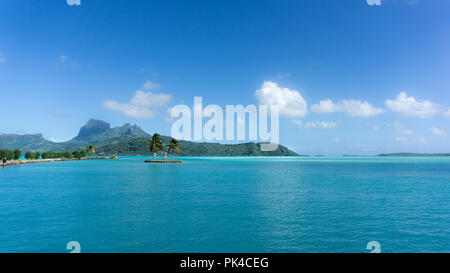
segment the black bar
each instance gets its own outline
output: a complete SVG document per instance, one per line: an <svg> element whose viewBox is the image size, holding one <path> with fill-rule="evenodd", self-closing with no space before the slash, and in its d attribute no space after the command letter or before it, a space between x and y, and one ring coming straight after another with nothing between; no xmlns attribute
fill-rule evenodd
<svg viewBox="0 0 450 273"><path fill-rule="evenodd" d="M384 272L396 264L404 269L409 268L413 269L424 265L437 264L446 262L450 256L449 254L259 254L239 254L235 253L223 254L190 253L182 254L83 254L0 254L2 265L11 262L16 268L24 265L29 266L28 260L33 260L33 264L38 267L50 265L56 262L64 264L74 269L99 268L106 266L110 268L121 268L125 266L138 266L145 272L273 272L313 272L325 270L348 269L358 270L362 272L377 270ZM190 261L189 266L185 262Z"/></svg>

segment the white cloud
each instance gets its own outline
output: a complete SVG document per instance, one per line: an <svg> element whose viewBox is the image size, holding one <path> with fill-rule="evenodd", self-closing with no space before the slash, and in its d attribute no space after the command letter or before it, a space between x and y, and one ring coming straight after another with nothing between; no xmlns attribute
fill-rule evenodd
<svg viewBox="0 0 450 273"><path fill-rule="evenodd" d="M450 109L448 109L444 114L444 116L450 118Z"/></svg>
<svg viewBox="0 0 450 273"><path fill-rule="evenodd" d="M405 137L399 136L400 137L396 137L395 140L398 144L405 145L415 145L419 144L426 145L427 143L427 141L422 137L417 137L410 140L409 139Z"/></svg>
<svg viewBox="0 0 450 273"><path fill-rule="evenodd" d="M405 145L409 143L407 139L404 137L397 137L396 136L395 141L399 144Z"/></svg>
<svg viewBox="0 0 450 273"><path fill-rule="evenodd" d="M0 63L5 63L7 59L6 59L2 53L0 51Z"/></svg>
<svg viewBox="0 0 450 273"><path fill-rule="evenodd" d="M77 6L81 5L81 0L66 0L67 4L70 6L77 5Z"/></svg>
<svg viewBox="0 0 450 273"><path fill-rule="evenodd" d="M311 122L307 122L306 125L307 128L319 128L328 129L337 127L337 124L335 122L321 121L315 121Z"/></svg>
<svg viewBox="0 0 450 273"><path fill-rule="evenodd" d="M60 55L62 56L59 56L58 60L62 63L66 62L68 58L68 57L64 55Z"/></svg>
<svg viewBox="0 0 450 273"><path fill-rule="evenodd" d="M129 103L120 103L112 100L104 102L103 108L108 110L117 111L129 117L138 118L151 118L155 117L157 112L149 108L154 107L159 107L163 106L167 104L172 100L172 96L167 94L159 94L137 90L134 94ZM145 86L148 82L143 85Z"/></svg>
<svg viewBox="0 0 450 273"><path fill-rule="evenodd" d="M142 88L145 90L154 90L159 88L160 86L159 84L152 82L149 80L144 83Z"/></svg>
<svg viewBox="0 0 450 273"><path fill-rule="evenodd" d="M350 116L365 117L369 117L378 115L383 113L385 111L382 109L373 107L371 104L365 101L353 100L342 100L338 103L334 103L330 98L326 100L322 100L319 104L315 104L311 106L311 111L322 114L327 113L341 112L345 113Z"/></svg>
<svg viewBox="0 0 450 273"><path fill-rule="evenodd" d="M378 132L380 129L380 127L378 126L373 126L373 130L376 132Z"/></svg>
<svg viewBox="0 0 450 273"><path fill-rule="evenodd" d="M73 68L76 69L80 68L81 65L76 61L72 60L69 63L69 57L65 55L62 55L58 57L58 60L61 65L69 65Z"/></svg>
<svg viewBox="0 0 450 273"><path fill-rule="evenodd" d="M299 127L304 128L316 128L327 129L336 128L338 123L326 121L311 121L304 123L302 121L294 119L292 119L291 122L292 122Z"/></svg>
<svg viewBox="0 0 450 273"><path fill-rule="evenodd" d="M300 127L303 125L303 122L299 120L293 119L292 118L291 122Z"/></svg>
<svg viewBox="0 0 450 273"><path fill-rule="evenodd" d="M412 130L408 129L400 123L398 122L394 122L393 126L394 128L397 132L397 133L407 135L412 135L415 133Z"/></svg>
<svg viewBox="0 0 450 273"><path fill-rule="evenodd" d="M386 100L385 103L387 107L393 111L409 116L414 116L422 118L428 118L433 116L441 111L441 105L429 101L425 101L419 102L413 96L409 96L404 92L400 92L402 93L398 94L395 100Z"/></svg>
<svg viewBox="0 0 450 273"><path fill-rule="evenodd" d="M153 118L156 114L155 112L150 110L147 108L134 105L130 104L123 104L113 101L105 101L103 105L104 109L110 110L117 111L125 115L126 116L134 118Z"/></svg>
<svg viewBox="0 0 450 273"><path fill-rule="evenodd" d="M445 131L445 130L435 127L429 129L431 130L431 131L434 135L439 136L445 136L448 134Z"/></svg>
<svg viewBox="0 0 450 273"><path fill-rule="evenodd" d="M282 88L277 85L277 83L269 81L265 81L260 89L255 91L255 95L260 105L279 105L280 109L280 114L286 117L292 118L299 117L304 117L307 113L307 103L299 92L295 90L291 90L287 88Z"/></svg>
<svg viewBox="0 0 450 273"><path fill-rule="evenodd" d="M141 90L137 90L139 91L136 91L133 97L130 102L131 104L139 106L148 107L154 107L163 106L170 102L172 98L171 95L163 94L157 94L150 92L145 92Z"/></svg>
<svg viewBox="0 0 450 273"><path fill-rule="evenodd" d="M331 113L339 111L338 107L337 106L331 99L326 99L328 100L321 100L319 104L315 104L311 106L311 110L316 113Z"/></svg>

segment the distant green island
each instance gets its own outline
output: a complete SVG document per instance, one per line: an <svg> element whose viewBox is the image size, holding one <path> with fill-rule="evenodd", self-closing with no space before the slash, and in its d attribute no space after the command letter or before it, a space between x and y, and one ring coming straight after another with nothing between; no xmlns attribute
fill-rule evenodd
<svg viewBox="0 0 450 273"><path fill-rule="evenodd" d="M23 135L11 134L4 134L0 135L0 149L19 150L27 152L51 152L83 150L90 145L95 145L95 150L98 154L141 155L152 155L149 149L148 139L152 136L136 125L132 125L128 123L122 126L111 128L109 124L100 120L90 119L86 125L81 128L77 136L67 142L57 143L45 139L42 134ZM176 154L179 156L297 156L298 154L281 145L274 151L269 152L261 151L260 147L261 143L224 144L214 143L202 143L187 141L180 141L181 150ZM170 144L172 138L167 136L161 136L162 142L164 147Z"/></svg>

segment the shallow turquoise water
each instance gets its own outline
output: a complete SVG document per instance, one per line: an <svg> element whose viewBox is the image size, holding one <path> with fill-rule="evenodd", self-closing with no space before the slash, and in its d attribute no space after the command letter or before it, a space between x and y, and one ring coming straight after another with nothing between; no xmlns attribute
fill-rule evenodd
<svg viewBox="0 0 450 273"><path fill-rule="evenodd" d="M80 241L82 252L366 252L367 243L374 240L380 243L382 252L450 252L450 158L437 157L433 158L329 157L305 158L184 158L184 164L145 164L142 157L126 157L115 161L98 161L60 162L0 168L0 252L67 252L66 245L69 241Z"/></svg>

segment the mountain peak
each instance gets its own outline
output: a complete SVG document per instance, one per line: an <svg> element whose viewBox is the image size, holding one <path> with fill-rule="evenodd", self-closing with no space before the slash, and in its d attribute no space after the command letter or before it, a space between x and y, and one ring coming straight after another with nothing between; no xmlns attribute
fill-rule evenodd
<svg viewBox="0 0 450 273"><path fill-rule="evenodd" d="M100 134L109 130L110 128L110 124L100 120L93 119L89 119L86 125L82 127L81 128L76 138L78 140L84 141L88 141Z"/></svg>
<svg viewBox="0 0 450 273"><path fill-rule="evenodd" d="M90 128L104 128L105 130L110 129L110 124L101 120L91 119L89 119L85 127Z"/></svg>
<svg viewBox="0 0 450 273"><path fill-rule="evenodd" d="M146 137L149 135L143 131L139 126L127 123L122 126L111 128L109 123L100 120L90 119L85 126L81 128L79 133L75 140L87 142L91 142L102 141L108 139L124 136L139 137Z"/></svg>

